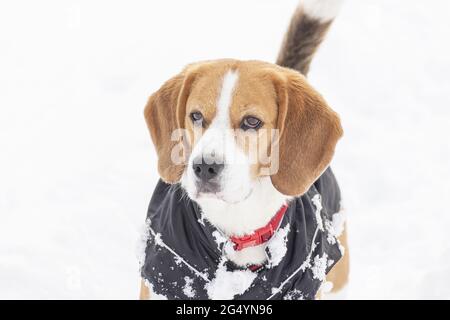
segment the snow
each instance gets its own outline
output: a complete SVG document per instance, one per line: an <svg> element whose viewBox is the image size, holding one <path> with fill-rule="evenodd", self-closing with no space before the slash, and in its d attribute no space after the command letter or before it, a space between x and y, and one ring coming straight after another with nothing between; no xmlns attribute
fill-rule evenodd
<svg viewBox="0 0 450 320"><path fill-rule="evenodd" d="M294 289L290 291L282 298L285 300L304 300L304 296L302 292L301 291L297 289Z"/></svg>
<svg viewBox="0 0 450 320"><path fill-rule="evenodd" d="M228 240L222 233L216 230L212 232L212 236L213 236L219 250L221 249L222 245L223 244L227 242Z"/></svg>
<svg viewBox="0 0 450 320"><path fill-rule="evenodd" d="M318 226L319 229L323 231L324 229L323 220L321 215L321 211L323 208L322 204L321 195L319 194L315 194L311 200L314 206L316 207L315 212L316 222Z"/></svg>
<svg viewBox="0 0 450 320"><path fill-rule="evenodd" d="M290 226L288 223L285 227L281 228L281 227L277 230L273 236L267 244L267 248L270 252L270 256L269 261L270 267L275 267L281 262L285 255L287 251L287 236L290 230Z"/></svg>
<svg viewBox="0 0 450 320"><path fill-rule="evenodd" d="M147 243L150 236L150 219L146 219L145 223L144 223L140 232L140 237L137 242L136 249L136 254L139 264L139 268L140 268L144 265L145 261Z"/></svg>
<svg viewBox="0 0 450 320"><path fill-rule="evenodd" d="M178 256L175 256L174 259L175 264L178 266L180 266L183 262L182 263L182 258Z"/></svg>
<svg viewBox="0 0 450 320"><path fill-rule="evenodd" d="M225 266L226 258L222 258L222 259L216 272L213 279L208 283L205 286L209 298L215 300L228 300L233 299L234 295L242 294L250 287L255 278L256 278L257 274L249 270L240 270L228 271Z"/></svg>
<svg viewBox="0 0 450 320"><path fill-rule="evenodd" d="M329 281L324 281L321 286L319 291L323 294L325 294L331 292L331 291L333 287L333 283Z"/></svg>
<svg viewBox="0 0 450 320"><path fill-rule="evenodd" d="M206 226L205 225L204 219L205 219L203 215L201 215L201 218L197 219L198 223L202 225L202 226Z"/></svg>
<svg viewBox="0 0 450 320"><path fill-rule="evenodd" d="M296 276L299 272L304 272L307 268L311 267L311 258L312 254L316 247L316 239L319 232L319 226L318 226L315 231L312 240L310 251L302 264L291 274L277 287L273 287L272 290L272 294L273 295L269 296L268 300L272 299L276 294L280 292L283 287L290 282L292 278Z"/></svg>
<svg viewBox="0 0 450 320"><path fill-rule="evenodd" d="M142 114L147 97L165 81L193 61L226 57L274 61L290 17L296 5L297 0L199 1L137 1L133 2L24 0L19 2L5 1L0 3L1 50L0 59L0 298L134 299L138 297L140 279L136 248L152 191L157 181L156 159ZM450 1L435 0L431 6L425 1L347 0L313 62L309 79L341 117L345 133L337 148L332 166L339 182L346 206L351 275L347 298L428 298L450 298L450 245L447 241L450 219L445 201L450 193L450 76L450 46L448 42Z"/></svg>
<svg viewBox="0 0 450 320"><path fill-rule="evenodd" d="M318 255L315 256L314 259L312 266L310 267L313 274L313 278L322 281L324 281L326 276L326 270L328 263L327 261L328 257L326 253L323 253L322 258Z"/></svg>
<svg viewBox="0 0 450 320"><path fill-rule="evenodd" d="M187 277L184 277L185 284L183 287L183 293L189 298L194 298L196 294L195 288L194 290L192 286L194 279L191 278L186 276Z"/></svg>
<svg viewBox="0 0 450 320"><path fill-rule="evenodd" d="M153 233L154 240L155 244L159 246L163 246L163 247L165 246L164 241L163 243L161 236L162 238L161 233Z"/></svg>
<svg viewBox="0 0 450 320"><path fill-rule="evenodd" d="M335 244L337 239L342 233L344 231L345 223L345 216L343 212L337 212L332 215L332 220L326 220L325 223L325 227L328 233L327 240L330 244Z"/></svg>

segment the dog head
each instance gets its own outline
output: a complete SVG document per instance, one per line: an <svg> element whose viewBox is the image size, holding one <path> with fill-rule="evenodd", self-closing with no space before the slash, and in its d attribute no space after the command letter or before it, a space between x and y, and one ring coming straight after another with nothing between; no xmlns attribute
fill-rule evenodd
<svg viewBox="0 0 450 320"><path fill-rule="evenodd" d="M144 113L148 127L158 155L158 171L164 181L170 183L180 182L192 200L211 198L227 203L242 202L250 195L260 179L269 177L272 184L282 194L292 196L302 195L328 166L332 158L336 144L342 133L338 115L330 109L324 100L298 72L271 64L257 61L218 60L192 64L167 82L150 97Z"/></svg>

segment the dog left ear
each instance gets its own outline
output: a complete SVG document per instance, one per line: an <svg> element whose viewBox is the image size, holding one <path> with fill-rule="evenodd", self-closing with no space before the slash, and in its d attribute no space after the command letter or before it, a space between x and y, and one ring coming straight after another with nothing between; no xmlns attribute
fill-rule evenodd
<svg viewBox="0 0 450 320"><path fill-rule="evenodd" d="M278 106L279 154L278 172L271 176L271 181L277 190L286 195L296 196L304 194L328 166L333 156L336 144L343 133L339 117L327 104L320 94L312 88L301 74L292 70L281 68L281 72L274 81L278 99Z"/></svg>

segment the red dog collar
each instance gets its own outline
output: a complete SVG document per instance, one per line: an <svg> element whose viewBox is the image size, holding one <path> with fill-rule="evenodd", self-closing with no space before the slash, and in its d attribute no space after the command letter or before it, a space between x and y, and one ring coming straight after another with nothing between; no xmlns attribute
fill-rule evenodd
<svg viewBox="0 0 450 320"><path fill-rule="evenodd" d="M231 237L230 239L234 244L234 250L239 251L245 248L262 244L268 241L273 235L277 229L288 207L287 205L283 205L276 214L270 221L267 225L256 230L252 234L241 237Z"/></svg>

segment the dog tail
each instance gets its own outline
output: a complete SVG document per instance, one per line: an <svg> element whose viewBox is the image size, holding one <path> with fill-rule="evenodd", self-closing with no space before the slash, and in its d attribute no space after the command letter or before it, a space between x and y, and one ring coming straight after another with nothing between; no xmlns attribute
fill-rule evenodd
<svg viewBox="0 0 450 320"><path fill-rule="evenodd" d="M296 70L306 76L308 72L312 58L322 41L338 12L343 0L302 0L299 6L293 16L283 42L277 61L278 65Z"/></svg>

